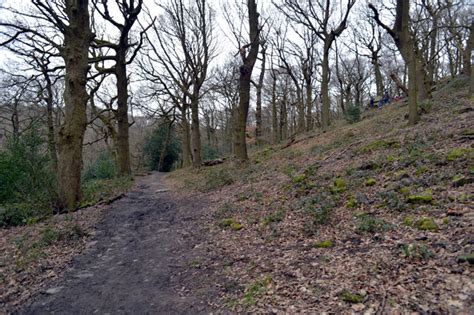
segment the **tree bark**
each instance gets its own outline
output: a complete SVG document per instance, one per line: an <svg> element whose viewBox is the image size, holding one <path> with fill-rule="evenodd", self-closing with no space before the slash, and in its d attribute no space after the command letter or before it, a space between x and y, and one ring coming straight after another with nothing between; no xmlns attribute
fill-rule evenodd
<svg viewBox="0 0 474 315"><path fill-rule="evenodd" d="M257 145L261 144L263 139L262 138L262 94L263 84L265 74L266 52L266 47L264 46L261 51L262 55L262 68L259 76L259 80L257 85L256 86L256 114L255 112L256 120L256 139Z"/></svg>
<svg viewBox="0 0 474 315"><path fill-rule="evenodd" d="M378 24L386 30L393 39L405 62L408 68L408 89L409 121L409 125L415 125L419 120L417 108L417 89L421 89L422 97L426 97L430 94L425 85L427 76L420 61L419 53L416 48L415 42L411 36L409 28L410 19L409 10L410 1L402 0L397 0L395 22L393 28L391 28L384 24L379 18L378 12L373 5L369 4L369 6L375 14L374 18ZM422 82L417 82L418 80Z"/></svg>
<svg viewBox="0 0 474 315"><path fill-rule="evenodd" d="M129 131L128 108L128 85L126 65L126 49L117 51L120 55L115 66L115 72L117 83L117 109L116 113L117 125L117 156L118 176L127 176L131 175L131 168L129 146Z"/></svg>
<svg viewBox="0 0 474 315"><path fill-rule="evenodd" d="M58 205L60 209L72 209L78 206L81 196L81 187L82 149L84 134L86 126L86 108L88 97L86 87L88 68L88 49L93 37L89 23L88 0L79 1L65 0L65 10L69 24L66 28L64 34L64 45L62 52L66 67L64 96L65 112L63 123L60 128L58 138L58 195Z"/></svg>
<svg viewBox="0 0 474 315"><path fill-rule="evenodd" d="M372 63L374 67L376 86L377 96L383 95L384 89L382 75L379 60L378 53L374 51L373 53L372 51Z"/></svg>
<svg viewBox="0 0 474 315"><path fill-rule="evenodd" d="M169 119L168 124L166 131L165 139L163 142L160 154L158 169L160 172L164 171L163 167L164 165L164 161L167 154L168 147L170 143L171 137L171 132L173 121Z"/></svg>
<svg viewBox="0 0 474 315"><path fill-rule="evenodd" d="M245 56L245 48L241 47L241 52L244 50L241 54L243 63L240 67L239 88L239 106L237 112L237 118L234 131L234 153L237 159L241 161L247 161L248 159L246 140L246 128L249 105L250 98L251 76L258 54L258 50L260 45L259 38L259 14L257 11L256 0L247 0L249 29L250 50L248 56Z"/></svg>
<svg viewBox="0 0 474 315"><path fill-rule="evenodd" d="M322 77L321 90L322 98L321 121L323 129L327 129L330 124L330 111L329 88L329 53L330 43L328 39L324 42L324 48L322 64Z"/></svg>
<svg viewBox="0 0 474 315"><path fill-rule="evenodd" d="M191 117L192 129L191 127L192 135L192 156L193 158L192 163L193 167L198 168L200 167L202 162L201 151L201 137L200 133L199 114L199 99L198 95L193 95L193 97L191 100Z"/></svg>
<svg viewBox="0 0 474 315"><path fill-rule="evenodd" d="M191 152L190 130L189 125L187 118L187 109L186 105L182 104L184 105L181 108L181 119L182 137L182 141L181 145L182 151L182 167L185 168L191 166L192 161Z"/></svg>
<svg viewBox="0 0 474 315"><path fill-rule="evenodd" d="M272 97L271 101L272 115L272 122L273 142L274 144L278 143L279 139L278 120L277 106L276 91L276 86L277 80L275 75L273 75L272 86Z"/></svg>

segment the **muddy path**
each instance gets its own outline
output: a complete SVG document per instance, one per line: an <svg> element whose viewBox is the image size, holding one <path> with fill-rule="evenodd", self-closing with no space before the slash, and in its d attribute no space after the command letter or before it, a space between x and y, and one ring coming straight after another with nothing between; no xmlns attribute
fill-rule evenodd
<svg viewBox="0 0 474 315"><path fill-rule="evenodd" d="M213 255L205 246L200 246L206 239L205 224L201 224L202 216L208 203L203 200L180 199L171 197L162 183L162 174L156 173L137 180L136 187L124 197L110 205L87 249L80 255L74 259L69 269L62 278L48 285L41 294L25 305L18 313L23 314L111 314L208 313L213 311L212 302L217 300L215 272L208 268L202 268L201 263Z"/></svg>

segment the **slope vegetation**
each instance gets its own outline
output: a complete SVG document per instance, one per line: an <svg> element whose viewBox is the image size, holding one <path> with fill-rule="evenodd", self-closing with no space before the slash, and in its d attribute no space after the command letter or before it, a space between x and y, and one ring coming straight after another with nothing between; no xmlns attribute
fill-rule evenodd
<svg viewBox="0 0 474 315"><path fill-rule="evenodd" d="M272 146L256 151L247 167L238 167L229 162L189 174L189 170L180 170L170 175L167 180L180 190L197 197L205 195L214 202L207 215L210 236L207 244L209 259L201 264L221 275L222 307L237 311L286 312L312 311L390 313L413 311L422 312L472 312L474 307L473 258L473 198L474 160L473 139L474 104L462 79L440 84L432 103L424 103L425 113L416 127L408 127L405 118L407 107L403 102L393 103L380 110L365 111L362 122L352 124L336 121L329 132L304 135L291 145Z"/></svg>

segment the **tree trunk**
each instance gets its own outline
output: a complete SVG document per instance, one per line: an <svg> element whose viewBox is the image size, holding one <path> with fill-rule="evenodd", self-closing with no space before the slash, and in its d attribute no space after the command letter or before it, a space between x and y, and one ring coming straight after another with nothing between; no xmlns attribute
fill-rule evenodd
<svg viewBox="0 0 474 315"><path fill-rule="evenodd" d="M168 125L168 127L166 131L165 139L163 142L160 154L158 169L160 172L164 171L163 168L165 159L170 142L171 138L171 134L172 124L173 124L171 120L169 120Z"/></svg>
<svg viewBox="0 0 474 315"><path fill-rule="evenodd" d="M191 150L190 131L189 124L187 118L187 113L186 106L184 103L181 108L181 119L182 137L182 141L181 145L182 149L182 167L185 168L191 166L192 161L191 154Z"/></svg>
<svg viewBox="0 0 474 315"><path fill-rule="evenodd" d="M118 59L115 70L117 85L117 109L116 113L117 125L117 140L116 144L118 171L118 176L127 176L131 175L130 155L129 148L129 132L128 109L128 85L126 65L125 54L127 52L119 50L117 53L122 54Z"/></svg>
<svg viewBox="0 0 474 315"><path fill-rule="evenodd" d="M312 130L313 126L312 109L312 86L311 77L309 77L306 81L306 131L308 131Z"/></svg>
<svg viewBox="0 0 474 315"><path fill-rule="evenodd" d="M89 23L88 0L79 1L67 0L64 5L69 24L65 31L64 45L62 51L62 55L64 59L66 68L64 97L65 107L64 119L59 131L58 144L59 148L58 155L58 191L59 195L58 206L62 209L74 209L78 204L81 197L81 190L82 146L87 121L86 114L86 108L88 97L86 87L88 68L88 49L93 37Z"/></svg>
<svg viewBox="0 0 474 315"><path fill-rule="evenodd" d="M287 139L288 134L288 127L287 108L287 93L285 92L281 101L280 112L280 137L279 141Z"/></svg>
<svg viewBox="0 0 474 315"><path fill-rule="evenodd" d="M248 157L246 143L246 127L250 98L251 76L258 55L258 51L260 44L258 37L259 37L259 24L258 20L259 16L255 0L247 0L249 29L249 36L250 50L248 56L245 56L245 48L241 48L241 54L243 63L240 67L239 90L239 104L234 132L234 153L237 159L241 161L247 161Z"/></svg>
<svg viewBox="0 0 474 315"><path fill-rule="evenodd" d="M330 45L327 39L324 44L324 48L322 64L322 80L321 87L322 101L321 118L322 128L327 129L330 124L330 111L329 88L329 49Z"/></svg>
<svg viewBox="0 0 474 315"><path fill-rule="evenodd" d="M234 139L234 153L238 159L244 161L248 159L246 144L246 125L249 106L250 96L251 71L248 70L245 66L241 66L241 74L239 82L239 93L240 99L239 106L237 110L236 121L234 131L235 132Z"/></svg>
<svg viewBox="0 0 474 315"><path fill-rule="evenodd" d="M255 112L256 120L256 140L257 146L261 144L263 139L262 138L263 133L262 130L262 92L264 80L265 73L266 53L266 47L263 47L261 52L262 54L262 68L259 77L258 85L256 87L256 114Z"/></svg>
<svg viewBox="0 0 474 315"><path fill-rule="evenodd" d="M382 75L378 56L376 52L373 52L372 55L372 63L374 66L375 77L376 83L377 96L379 96L383 95L384 89Z"/></svg>
<svg viewBox="0 0 474 315"><path fill-rule="evenodd" d="M273 76L272 87L272 98L271 102L272 110L272 124L273 140L273 144L278 143L279 139L278 120L277 106L276 91L276 85L277 81L275 76Z"/></svg>
<svg viewBox="0 0 474 315"><path fill-rule="evenodd" d="M417 75L417 64L414 52L408 49L407 55L408 61L407 59L408 68L409 88L408 86L409 92L408 96L409 114L409 125L413 126L418 122L417 99L417 81L416 83Z"/></svg>
<svg viewBox="0 0 474 315"><path fill-rule="evenodd" d="M467 41L466 46L463 52L463 74L467 76L470 76L472 72L471 73L472 62L471 57L472 59L472 51L474 48L474 18L471 22L469 36ZM472 76L471 79L472 81Z"/></svg>
<svg viewBox="0 0 474 315"><path fill-rule="evenodd" d="M53 172L56 173L57 171L57 163L58 165L56 146L55 134L54 121L53 94L52 85L51 79L47 71L43 71L43 75L45 79L46 83L46 101L47 117L48 139L48 152L51 160L51 164Z"/></svg>
<svg viewBox="0 0 474 315"><path fill-rule="evenodd" d="M11 118L13 133L13 139L16 140L19 138L20 132L20 128L19 115L18 110L19 100L15 97L13 101L13 112Z"/></svg>
<svg viewBox="0 0 474 315"><path fill-rule="evenodd" d="M199 99L198 95L193 95L193 97L191 100L191 106L192 138L192 155L193 159L192 161L193 167L198 168L200 167L202 162L201 153L201 138L200 134L199 113Z"/></svg>

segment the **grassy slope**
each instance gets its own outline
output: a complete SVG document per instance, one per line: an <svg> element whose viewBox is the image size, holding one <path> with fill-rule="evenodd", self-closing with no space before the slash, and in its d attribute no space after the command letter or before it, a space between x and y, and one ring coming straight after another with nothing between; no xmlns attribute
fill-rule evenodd
<svg viewBox="0 0 474 315"><path fill-rule="evenodd" d="M230 164L208 167L197 173L181 170L171 175L169 179L184 191L207 196L214 201L209 217L211 239L208 245L222 261L212 263L218 272L223 272L223 303L234 310L259 311L356 311L383 312L408 311L468 312L473 310L473 266L460 260L460 256L473 253L473 153L472 144L474 115L472 98L467 98L467 90L462 82L456 81L442 87L436 94L430 113L423 115L420 124L413 128L407 127L404 115L408 108L399 103L365 113L364 121L351 125L338 121L327 133L317 133L285 149L278 146L265 148L253 154L247 168L237 168Z"/></svg>

